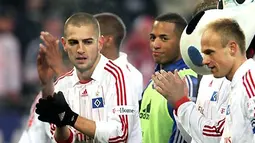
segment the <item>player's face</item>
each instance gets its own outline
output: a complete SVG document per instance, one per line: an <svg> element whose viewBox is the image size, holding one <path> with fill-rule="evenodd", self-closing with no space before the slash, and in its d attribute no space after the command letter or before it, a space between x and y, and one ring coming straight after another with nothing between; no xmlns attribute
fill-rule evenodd
<svg viewBox="0 0 255 143"><path fill-rule="evenodd" d="M150 34L150 47L152 51L152 55L155 62L159 64L166 64L174 62L180 57L179 44L179 38L176 36L175 31L175 25L174 23L164 22L155 21L153 25L152 30Z"/></svg>
<svg viewBox="0 0 255 143"><path fill-rule="evenodd" d="M228 77L229 74L231 74L231 70L234 62L232 57L231 57L228 45L225 47L222 46L221 41L221 37L217 34L210 30L208 30L202 35L201 44L201 50L203 54L203 64L207 65L211 70L212 74L217 78L224 77Z"/></svg>
<svg viewBox="0 0 255 143"><path fill-rule="evenodd" d="M93 25L89 24L90 25L84 25L79 27L71 25L68 26L66 30L66 37L61 39L65 50L68 54L69 58L72 63L80 72L84 72L89 70L95 67L95 66L99 60L100 51L102 46L102 44L99 40L98 34L96 30L95 31Z"/></svg>

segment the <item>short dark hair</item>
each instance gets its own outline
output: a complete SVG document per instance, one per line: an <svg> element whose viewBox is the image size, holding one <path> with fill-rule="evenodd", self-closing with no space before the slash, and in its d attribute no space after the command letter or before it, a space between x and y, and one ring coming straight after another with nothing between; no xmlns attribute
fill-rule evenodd
<svg viewBox="0 0 255 143"><path fill-rule="evenodd" d="M180 15L176 13L167 13L165 14L160 15L154 19L156 20L154 21L165 22L174 23L175 25L175 31L178 37L181 37L181 35L183 31L187 25L187 21Z"/></svg>
<svg viewBox="0 0 255 143"><path fill-rule="evenodd" d="M70 16L66 21L64 25L64 35L65 37L67 33L66 32L68 26L71 25L79 27L85 25L90 25L90 24L94 26L94 30L95 30L97 34L98 32L98 37L100 34L100 28L98 22L93 16L94 15L87 14L89 13L79 12L80 13L76 13Z"/></svg>
<svg viewBox="0 0 255 143"><path fill-rule="evenodd" d="M94 16L98 21L100 26L101 34L106 36L109 35L113 36L115 41L115 43L117 46L119 48L122 42L126 35L126 27L124 23L120 17L115 14L106 12L102 13L96 14Z"/></svg>
<svg viewBox="0 0 255 143"><path fill-rule="evenodd" d="M238 45L242 54L243 54L246 52L245 43L245 36L243 31L237 21L233 19L224 18L220 19L219 19L207 25L205 30L212 30L212 31L217 33L221 38L221 43L224 48L228 43L231 40L235 40Z"/></svg>

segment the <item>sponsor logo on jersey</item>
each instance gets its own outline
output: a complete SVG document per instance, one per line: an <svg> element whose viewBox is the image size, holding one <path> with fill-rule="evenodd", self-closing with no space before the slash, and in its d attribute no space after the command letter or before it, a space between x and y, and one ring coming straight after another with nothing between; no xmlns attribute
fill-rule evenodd
<svg viewBox="0 0 255 143"><path fill-rule="evenodd" d="M103 98L101 97L97 97L99 98L93 98L92 101L92 108L100 108L104 107L103 102Z"/></svg>
<svg viewBox="0 0 255 143"><path fill-rule="evenodd" d="M88 96L87 90L86 89L82 92L81 96L83 97Z"/></svg>
<svg viewBox="0 0 255 143"><path fill-rule="evenodd" d="M112 110L113 115L114 114L121 115L136 115L134 114L138 112L137 111L135 107L133 106L116 106L118 107L114 107Z"/></svg>
<svg viewBox="0 0 255 143"><path fill-rule="evenodd" d="M143 110L140 112L140 118L143 119L149 120L150 115L151 101L150 101L148 105L147 105L145 109L141 109Z"/></svg>

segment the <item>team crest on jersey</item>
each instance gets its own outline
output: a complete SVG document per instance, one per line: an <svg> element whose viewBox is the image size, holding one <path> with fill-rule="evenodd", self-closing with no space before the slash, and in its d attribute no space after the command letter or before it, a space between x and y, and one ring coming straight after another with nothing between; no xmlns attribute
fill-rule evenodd
<svg viewBox="0 0 255 143"><path fill-rule="evenodd" d="M210 101L217 101L217 93L219 92L215 91L214 91L211 97Z"/></svg>
<svg viewBox="0 0 255 143"><path fill-rule="evenodd" d="M103 100L103 98L101 97L97 97L99 98L93 98L92 101L92 108L100 108L104 107Z"/></svg>

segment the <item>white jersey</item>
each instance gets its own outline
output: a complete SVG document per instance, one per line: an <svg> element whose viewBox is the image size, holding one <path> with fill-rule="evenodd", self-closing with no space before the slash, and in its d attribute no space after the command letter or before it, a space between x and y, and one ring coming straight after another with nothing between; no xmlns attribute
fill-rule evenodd
<svg viewBox="0 0 255 143"><path fill-rule="evenodd" d="M188 102L183 104L178 108L178 112L176 118L177 124L180 129L186 129L181 131L184 136L188 133L192 138L192 143L215 143L220 142L223 131L224 126L224 120L226 112L228 93L230 90L230 82L225 78L215 78L211 75L204 75L201 80L200 83L196 104L192 102ZM184 132L187 131L187 133ZM186 137L187 139L187 134Z"/></svg>
<svg viewBox="0 0 255 143"><path fill-rule="evenodd" d="M143 85L143 77L142 73L138 70L131 64L129 63L127 59L127 55L125 53L121 52L120 51L120 56L116 60L112 61L119 66L124 70L125 70L130 74L130 78L132 78L132 80L133 84L132 84L134 91L135 89L135 94L138 95L138 100L141 100L142 99Z"/></svg>
<svg viewBox="0 0 255 143"><path fill-rule="evenodd" d="M254 135L255 133L255 61L251 59L249 59L241 65L235 73L232 80L231 85L231 91L229 97L227 109L225 127L222 140L221 139L221 143L255 143Z"/></svg>
<svg viewBox="0 0 255 143"><path fill-rule="evenodd" d="M95 139L93 140L85 136L74 129L70 127L73 135L73 142L122 142L141 143L141 131L138 110L138 97L133 88L133 84L129 74L126 72L129 70L123 70L101 55L101 58L99 62L92 75L92 80L85 83L78 80L77 74L75 69L67 73L56 81L55 92L60 91L64 93L66 100L73 111L86 118L96 121L96 130ZM45 127L41 129L47 132L48 138L55 142L54 135L56 128L55 124L50 125L46 123L40 122L37 118L33 118L35 122L43 123ZM38 136L40 135L38 131Z"/></svg>
<svg viewBox="0 0 255 143"><path fill-rule="evenodd" d="M48 124L38 120L38 116L35 112L35 106L38 101L42 96L41 97L41 93L39 93L36 98L34 102L31 107L30 116L28 122L28 126L21 136L19 143L35 143L40 143L40 141L43 143L45 143L49 142L50 136L47 136L45 128L46 130L50 129L46 126L46 129L45 126L45 124ZM113 62L122 68L125 72L125 73L130 74L129 77L131 77L133 82L131 85L135 92L135 94L138 98L138 101L142 94L143 88L143 77L141 73L132 65L128 62L127 57L128 56L124 53L120 53L120 57L117 59L113 61ZM60 79L66 77L64 76L69 76L72 74L73 70L69 72L58 78ZM78 133L77 136L78 138L82 137L82 135ZM51 128L53 129L57 128L53 125L51 125ZM41 140L38 142L38 141L39 138ZM140 122L139 124L139 129L140 127Z"/></svg>
<svg viewBox="0 0 255 143"><path fill-rule="evenodd" d="M55 88L55 92L61 91L64 93L66 100L73 111L84 117L92 120L96 122L96 130L95 135L93 140L81 134L76 138L77 131L73 131L74 137L73 142L77 141L92 142L141 142L141 133L138 110L138 98L135 94L131 87L132 82L126 72L112 62L106 59L102 54L100 60L92 74L92 81L82 82L79 80L75 68L70 76L66 76L58 81L57 82ZM50 136L54 136L55 127L51 127L51 131Z"/></svg>

